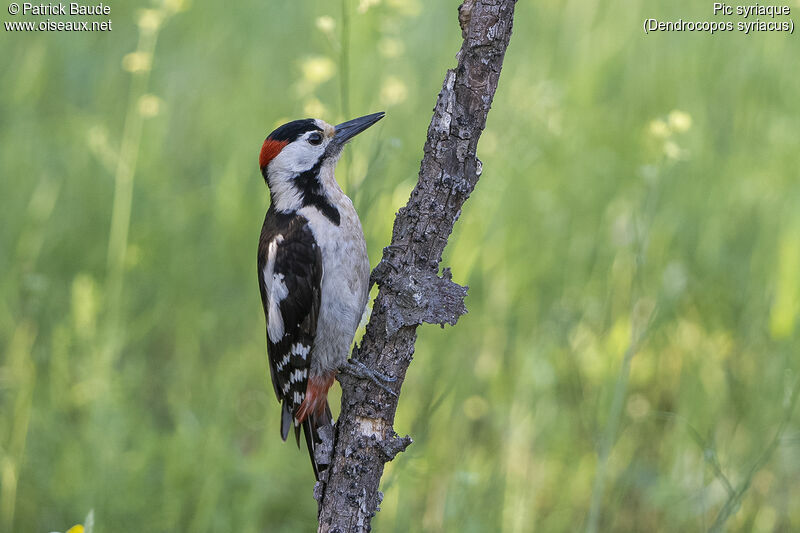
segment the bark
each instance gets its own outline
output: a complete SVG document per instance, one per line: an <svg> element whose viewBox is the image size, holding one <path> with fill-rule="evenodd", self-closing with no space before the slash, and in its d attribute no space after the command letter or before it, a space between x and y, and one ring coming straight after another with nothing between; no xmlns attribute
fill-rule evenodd
<svg viewBox="0 0 800 533"><path fill-rule="evenodd" d="M395 219L391 244L384 249L383 258L371 276L380 287L364 337L353 356L375 371L397 379L387 386L398 394L414 352L417 326L424 323L453 325L466 310L464 303L467 289L452 282L449 269L438 275L441 256L464 203L473 190L481 173L481 163L476 156L477 145L497 86L505 53L511 34L515 0L465 0L458 10L463 40L456 69L447 71L428 130L418 182L406 206L400 209ZM341 376L343 391L341 413L336 425L331 457L320 457L330 467L314 489L319 505L319 531L333 533L370 532L370 521L377 511L382 495L378 490L385 463L391 460L412 442L410 437L398 437L393 428L398 399L371 381ZM332 446L319 446L329 454Z"/></svg>

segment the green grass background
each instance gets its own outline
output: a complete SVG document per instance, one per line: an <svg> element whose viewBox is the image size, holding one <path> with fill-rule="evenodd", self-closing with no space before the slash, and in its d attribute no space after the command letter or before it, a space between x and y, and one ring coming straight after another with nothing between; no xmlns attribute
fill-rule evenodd
<svg viewBox="0 0 800 533"><path fill-rule="evenodd" d="M800 373L800 83L798 35L680 33L643 35L643 18L713 20L711 2L620 0L519 1L511 44L479 152L484 172L456 227L442 262L469 291L467 313L454 328L422 327L401 399L395 428L416 442L387 467L375 531L708 531L800 531L800 416L794 408ZM171 0L163 4L114 2L112 33L0 33L0 532L62 532L95 510L95 532L294 532L314 529L313 475L304 452L279 440L279 410L268 381L263 318L256 282L255 251L268 196L256 164L262 139L280 122L311 115L334 122L384 109L388 117L350 145L337 173L363 220L373 266L389 241L393 216L413 187L433 103L460 43L455 1L373 0L233 3Z"/></svg>

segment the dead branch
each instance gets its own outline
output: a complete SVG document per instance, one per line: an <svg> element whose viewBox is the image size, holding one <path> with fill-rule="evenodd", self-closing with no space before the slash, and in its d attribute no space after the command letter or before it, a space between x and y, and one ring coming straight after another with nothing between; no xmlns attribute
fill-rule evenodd
<svg viewBox="0 0 800 533"><path fill-rule="evenodd" d="M448 268L438 275L441 256L464 203L472 192L481 174L481 163L476 156L477 145L495 93L512 29L515 0L465 0L458 10L463 40L456 69L447 71L428 130L418 182L406 206L400 209L395 219L391 245L386 247L372 278L380 287L364 337L354 356L370 368L397 379L390 387L398 394L414 352L417 326L424 323L453 325L466 310L464 303L467 289L452 282ZM368 532L382 496L378 489L384 466L411 443L411 437L397 437L393 427L398 398L368 380L358 380L343 376L341 380L343 391L341 413L336 425L335 439L326 478L314 489L319 505L319 532Z"/></svg>

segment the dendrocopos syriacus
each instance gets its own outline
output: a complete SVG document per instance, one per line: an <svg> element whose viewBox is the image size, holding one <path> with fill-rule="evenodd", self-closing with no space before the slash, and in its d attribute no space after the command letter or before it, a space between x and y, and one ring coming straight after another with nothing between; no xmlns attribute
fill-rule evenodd
<svg viewBox="0 0 800 533"><path fill-rule="evenodd" d="M320 441L318 430L333 421L326 397L338 369L346 366L349 349L367 303L370 271L365 240L360 221L352 203L335 180L334 170L346 142L382 118L385 114L379 112L333 126L319 119L296 120L280 126L267 137L262 146L259 162L262 174L269 188L271 200L262 228L258 250L258 280L266 321L269 367L276 395L282 404L280 431L282 439L286 439L292 424L299 446L299 432L302 425L316 478L327 465L318 464L313 450Z"/></svg>

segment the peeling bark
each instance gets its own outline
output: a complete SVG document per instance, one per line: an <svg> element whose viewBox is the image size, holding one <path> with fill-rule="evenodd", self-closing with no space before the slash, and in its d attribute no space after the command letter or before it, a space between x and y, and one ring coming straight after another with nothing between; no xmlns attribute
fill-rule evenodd
<svg viewBox="0 0 800 533"><path fill-rule="evenodd" d="M442 254L463 205L473 190L481 174L481 163L476 156L477 144L493 99L512 28L515 0L466 0L458 10L463 40L456 69L447 71L428 130L418 182L406 206L400 209L395 220L391 245L384 249L383 258L371 276L380 287L361 345L354 352L354 357L376 372L396 378L388 387L398 394L414 352L417 326L423 323L454 324L465 311L464 298L468 289L452 283L449 268L438 274ZM382 498L378 489L384 465L412 443L410 436L399 438L393 427L398 398L370 381L340 376L343 391L341 413L336 425L330 466L314 491L319 504L319 532L334 533L367 532ZM322 453L331 454L331 446L321 446Z"/></svg>

